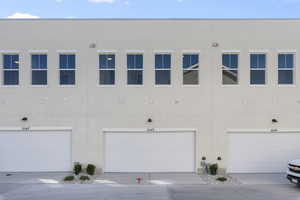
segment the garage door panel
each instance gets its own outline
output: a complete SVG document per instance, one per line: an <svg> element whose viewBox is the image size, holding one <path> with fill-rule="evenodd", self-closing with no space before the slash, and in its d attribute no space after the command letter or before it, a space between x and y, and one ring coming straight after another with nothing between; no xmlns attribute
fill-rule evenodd
<svg viewBox="0 0 300 200"><path fill-rule="evenodd" d="M36 132L32 133L28 132L10 132L8 133L0 133L0 171L10 171L15 172L19 171L23 172L38 171L71 171L71 132Z"/></svg>
<svg viewBox="0 0 300 200"><path fill-rule="evenodd" d="M194 133L155 133L151 134L147 133L108 133L105 137L105 171L108 172L181 172L191 172L195 170L194 161Z"/></svg>
<svg viewBox="0 0 300 200"><path fill-rule="evenodd" d="M237 173L256 173L258 172L263 173L282 172L286 171L287 164L289 160L300 158L300 147L299 143L300 139L300 134L278 134L231 134L229 137L229 151L228 172Z"/></svg>

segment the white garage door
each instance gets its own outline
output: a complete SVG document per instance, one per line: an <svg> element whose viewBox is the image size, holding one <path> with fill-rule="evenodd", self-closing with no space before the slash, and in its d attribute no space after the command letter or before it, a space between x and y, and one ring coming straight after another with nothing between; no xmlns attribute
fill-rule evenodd
<svg viewBox="0 0 300 200"><path fill-rule="evenodd" d="M26 132L18 131L14 132L0 133L0 171L8 172L12 172L55 171L71 171L71 133L66 131L62 132L40 132L36 131L32 132Z"/></svg>
<svg viewBox="0 0 300 200"><path fill-rule="evenodd" d="M195 134L187 132L185 133L107 133L105 136L105 171L108 172L195 172Z"/></svg>
<svg viewBox="0 0 300 200"><path fill-rule="evenodd" d="M300 159L300 147L299 143L300 139L300 134L285 134L276 133L272 134L229 134L229 153L228 172L235 173L260 173L285 172L287 168L287 164L289 160L296 159Z"/></svg>

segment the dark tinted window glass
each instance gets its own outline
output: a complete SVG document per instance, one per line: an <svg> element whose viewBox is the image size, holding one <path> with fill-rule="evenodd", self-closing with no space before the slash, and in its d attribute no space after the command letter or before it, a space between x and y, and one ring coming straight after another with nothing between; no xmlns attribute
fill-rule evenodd
<svg viewBox="0 0 300 200"><path fill-rule="evenodd" d="M45 70L36 70L32 71L32 85L47 85L47 71Z"/></svg>
<svg viewBox="0 0 300 200"><path fill-rule="evenodd" d="M31 59L32 65L32 69L47 69L47 55L32 55Z"/></svg>
<svg viewBox="0 0 300 200"><path fill-rule="evenodd" d="M4 69L18 69L19 67L19 55L4 55L3 59Z"/></svg>
<svg viewBox="0 0 300 200"><path fill-rule="evenodd" d="M100 60L100 69L106 69L111 68L109 69L115 68L115 55L111 54L106 54L108 55L104 54L106 55L101 55L99 56Z"/></svg>
<svg viewBox="0 0 300 200"><path fill-rule="evenodd" d="M19 83L19 72L17 71L4 71L4 85L18 85Z"/></svg>
<svg viewBox="0 0 300 200"><path fill-rule="evenodd" d="M111 85L115 84L115 71L113 70L101 70L100 73L100 84L103 85Z"/></svg>
<svg viewBox="0 0 300 200"><path fill-rule="evenodd" d="M162 85L166 85L171 83L171 71L169 70L156 70L155 73L155 83L158 84Z"/></svg>
<svg viewBox="0 0 300 200"><path fill-rule="evenodd" d="M292 54L279 54L278 57L278 67L281 68L293 68L294 66L294 55Z"/></svg>
<svg viewBox="0 0 300 200"><path fill-rule="evenodd" d="M265 84L265 70L251 70L250 81L251 84Z"/></svg>
<svg viewBox="0 0 300 200"><path fill-rule="evenodd" d="M171 55L167 54L159 54L155 55L155 68L158 69L169 69L171 66Z"/></svg>
<svg viewBox="0 0 300 200"><path fill-rule="evenodd" d="M237 70L222 70L222 76L223 84L237 84L238 82Z"/></svg>
<svg viewBox="0 0 300 200"><path fill-rule="evenodd" d="M143 55L138 54L136 55L127 55L127 65L128 69L142 69L143 67Z"/></svg>
<svg viewBox="0 0 300 200"><path fill-rule="evenodd" d="M68 68L67 65L68 67L67 60L67 55L60 55L60 68Z"/></svg>
<svg viewBox="0 0 300 200"><path fill-rule="evenodd" d="M183 56L183 68L185 69L190 68L195 69L199 67L199 56L196 54L186 54L184 55Z"/></svg>
<svg viewBox="0 0 300 200"><path fill-rule="evenodd" d="M278 73L278 83L281 84L293 84L293 71L291 70L279 70Z"/></svg>
<svg viewBox="0 0 300 200"><path fill-rule="evenodd" d="M40 55L40 69L47 69L47 55Z"/></svg>
<svg viewBox="0 0 300 200"><path fill-rule="evenodd" d="M63 54L61 55L60 56L60 68L63 69L75 69L75 55L73 54Z"/></svg>
<svg viewBox="0 0 300 200"><path fill-rule="evenodd" d="M74 85L75 83L75 70L60 70L60 84L63 85Z"/></svg>
<svg viewBox="0 0 300 200"><path fill-rule="evenodd" d="M127 71L128 83L130 85L142 85L143 83L143 71L141 70L129 70Z"/></svg>
<svg viewBox="0 0 300 200"><path fill-rule="evenodd" d="M222 57L222 65L228 68L232 68L233 69L238 67L238 54L223 54Z"/></svg>
<svg viewBox="0 0 300 200"><path fill-rule="evenodd" d="M251 68L265 68L266 62L266 56L263 54L251 54L250 57L250 64Z"/></svg>
<svg viewBox="0 0 300 200"><path fill-rule="evenodd" d="M162 67L163 69L163 55L155 55L155 68L161 69Z"/></svg>
<svg viewBox="0 0 300 200"><path fill-rule="evenodd" d="M136 68L138 69L142 69L143 67L143 55L136 55Z"/></svg>
<svg viewBox="0 0 300 200"><path fill-rule="evenodd" d="M194 85L199 83L199 74L198 70L184 70L183 73L183 84L188 85Z"/></svg>

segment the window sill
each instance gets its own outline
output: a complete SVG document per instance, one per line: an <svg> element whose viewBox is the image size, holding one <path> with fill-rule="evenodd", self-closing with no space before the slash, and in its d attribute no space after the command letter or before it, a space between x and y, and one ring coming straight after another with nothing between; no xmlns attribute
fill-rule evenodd
<svg viewBox="0 0 300 200"><path fill-rule="evenodd" d="M277 84L277 87L296 87L296 84Z"/></svg>
<svg viewBox="0 0 300 200"><path fill-rule="evenodd" d="M159 88L169 88L174 87L170 84L168 85L160 84L155 84L154 87Z"/></svg>
<svg viewBox="0 0 300 200"><path fill-rule="evenodd" d="M1 85L0 87L7 88L18 88L22 86L20 85Z"/></svg>
<svg viewBox="0 0 300 200"><path fill-rule="evenodd" d="M59 87L64 88L74 88L78 86L74 85L59 85Z"/></svg>
<svg viewBox="0 0 300 200"><path fill-rule="evenodd" d="M117 86L115 85L98 85L100 84L96 85L98 88L114 88Z"/></svg>
<svg viewBox="0 0 300 200"><path fill-rule="evenodd" d="M126 87L131 88L135 88L136 87L137 88L144 87L144 85L133 85L135 84L129 85L127 83Z"/></svg>
<svg viewBox="0 0 300 200"><path fill-rule="evenodd" d="M30 85L31 88L48 88L50 86L46 85Z"/></svg>

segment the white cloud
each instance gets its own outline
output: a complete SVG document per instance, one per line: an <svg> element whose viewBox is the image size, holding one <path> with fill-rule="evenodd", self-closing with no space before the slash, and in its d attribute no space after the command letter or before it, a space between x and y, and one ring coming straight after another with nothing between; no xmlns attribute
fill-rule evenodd
<svg viewBox="0 0 300 200"><path fill-rule="evenodd" d="M93 3L114 3L115 0L88 0L88 2Z"/></svg>
<svg viewBox="0 0 300 200"><path fill-rule="evenodd" d="M182 2L184 1L182 0L177 0L177 2L181 3Z"/></svg>
<svg viewBox="0 0 300 200"><path fill-rule="evenodd" d="M54 0L58 3L62 3L64 1L62 0Z"/></svg>
<svg viewBox="0 0 300 200"><path fill-rule="evenodd" d="M14 19L33 19L40 18L39 16L35 16L27 13L15 13L9 16L7 16L7 18Z"/></svg>

